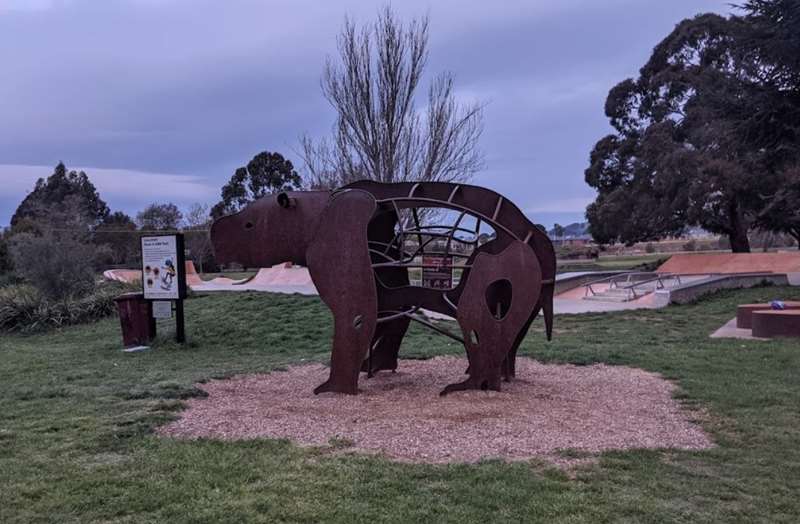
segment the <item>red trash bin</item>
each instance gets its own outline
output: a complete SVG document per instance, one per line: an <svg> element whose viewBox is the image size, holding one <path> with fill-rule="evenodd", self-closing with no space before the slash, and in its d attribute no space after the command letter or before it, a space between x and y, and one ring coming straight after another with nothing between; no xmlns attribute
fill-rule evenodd
<svg viewBox="0 0 800 524"><path fill-rule="evenodd" d="M128 347L147 344L155 337L156 331L156 325L155 320L152 315L152 306L150 301L144 299L143 293L139 292L134 292L121 295L115 298L120 319L124 346Z"/></svg>

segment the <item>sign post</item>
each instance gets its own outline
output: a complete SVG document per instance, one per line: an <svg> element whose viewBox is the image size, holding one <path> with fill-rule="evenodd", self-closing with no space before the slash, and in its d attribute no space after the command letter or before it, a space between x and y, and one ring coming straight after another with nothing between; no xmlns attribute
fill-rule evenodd
<svg viewBox="0 0 800 524"><path fill-rule="evenodd" d="M186 282L184 240L183 234L142 236L141 241L142 267L142 282L144 298L151 301L167 301L174 302L176 322L176 342L181 343L185 342L185 333L183 301L186 296ZM162 317L166 316L162 307L155 307L153 316Z"/></svg>

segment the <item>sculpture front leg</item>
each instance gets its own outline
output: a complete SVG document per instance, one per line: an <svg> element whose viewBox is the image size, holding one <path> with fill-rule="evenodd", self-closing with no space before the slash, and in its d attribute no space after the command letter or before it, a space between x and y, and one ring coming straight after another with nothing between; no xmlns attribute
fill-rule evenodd
<svg viewBox="0 0 800 524"><path fill-rule="evenodd" d="M334 392L355 395L358 391L358 380L361 364L368 351L375 328L376 318L374 314L370 316L362 314L348 315L335 315L334 336L329 379L314 390L315 394L326 392Z"/></svg>

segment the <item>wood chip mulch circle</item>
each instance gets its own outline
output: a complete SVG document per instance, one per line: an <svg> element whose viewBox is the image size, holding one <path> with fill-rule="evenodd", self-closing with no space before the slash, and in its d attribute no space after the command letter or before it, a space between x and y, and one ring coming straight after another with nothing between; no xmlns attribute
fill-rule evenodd
<svg viewBox="0 0 800 524"><path fill-rule="evenodd" d="M667 448L697 450L713 447L712 441L671 396L676 386L656 374L628 367L600 365L584 366L542 364L527 358L518 358L516 380L502 384L503 392L470 391L439 397L438 392L448 383L463 380L466 358L440 357L428 360L401 360L397 373L381 372L369 380L362 374L359 396L313 395L312 389L327 378L328 368L318 364L302 365L267 374L243 375L197 385L208 393L209 397L190 399L180 418L159 429L160 435L186 439L207 438L228 440L262 438L285 438L304 446L327 446L333 442L352 442L352 450L383 455L396 460L428 463L471 462L492 458L519 460L538 458L557 464L569 462L562 450L591 453L638 448Z"/></svg>

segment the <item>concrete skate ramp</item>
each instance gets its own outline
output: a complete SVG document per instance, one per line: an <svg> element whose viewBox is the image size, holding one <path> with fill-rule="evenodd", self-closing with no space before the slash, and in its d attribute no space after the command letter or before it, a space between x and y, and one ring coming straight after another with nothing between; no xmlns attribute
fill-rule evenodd
<svg viewBox="0 0 800 524"><path fill-rule="evenodd" d="M202 281L205 282L210 282L222 285L241 285L246 283L252 280L253 276L242 279L233 279L226 277L216 277L208 281Z"/></svg>
<svg viewBox="0 0 800 524"><path fill-rule="evenodd" d="M287 263L265 268L261 268L255 276L245 281L233 281L229 279L217 278L209 281L205 281L191 286L194 291L203 292L240 292L247 291L270 292L294 294L315 295L317 292L307 268L293 265Z"/></svg>
<svg viewBox="0 0 800 524"><path fill-rule="evenodd" d="M142 278L141 270L121 269L111 269L103 272L103 275L107 280L125 283L141 282Z"/></svg>
<svg viewBox="0 0 800 524"><path fill-rule="evenodd" d="M208 283L212 283L220 285L240 285L249 282L254 277L250 277L236 280L225 277L218 277L205 281L201 279L192 261L185 261L187 285L191 287Z"/></svg>
<svg viewBox="0 0 800 524"><path fill-rule="evenodd" d="M307 268L293 265L289 263L285 263L266 268L261 268L248 284L255 286L269 286L280 285L301 286L313 284Z"/></svg>
<svg viewBox="0 0 800 524"><path fill-rule="evenodd" d="M200 286L210 283L221 286L240 285L246 284L255 277L252 277L236 280L225 277L217 277L208 281L204 281L198 274L192 261L186 261L185 266L187 286L191 287ZM129 283L140 282L142 278L141 270L125 269L112 269L104 271L103 275L107 280Z"/></svg>
<svg viewBox="0 0 800 524"><path fill-rule="evenodd" d="M186 284L191 287L197 285L205 283L200 277L195 268L193 261L186 261L185 264L186 280Z"/></svg>
<svg viewBox="0 0 800 524"><path fill-rule="evenodd" d="M776 253L720 253L678 254L674 255L657 269L656 273L691 274L726 274L749 273L795 273L800 272L800 252L780 252Z"/></svg>

